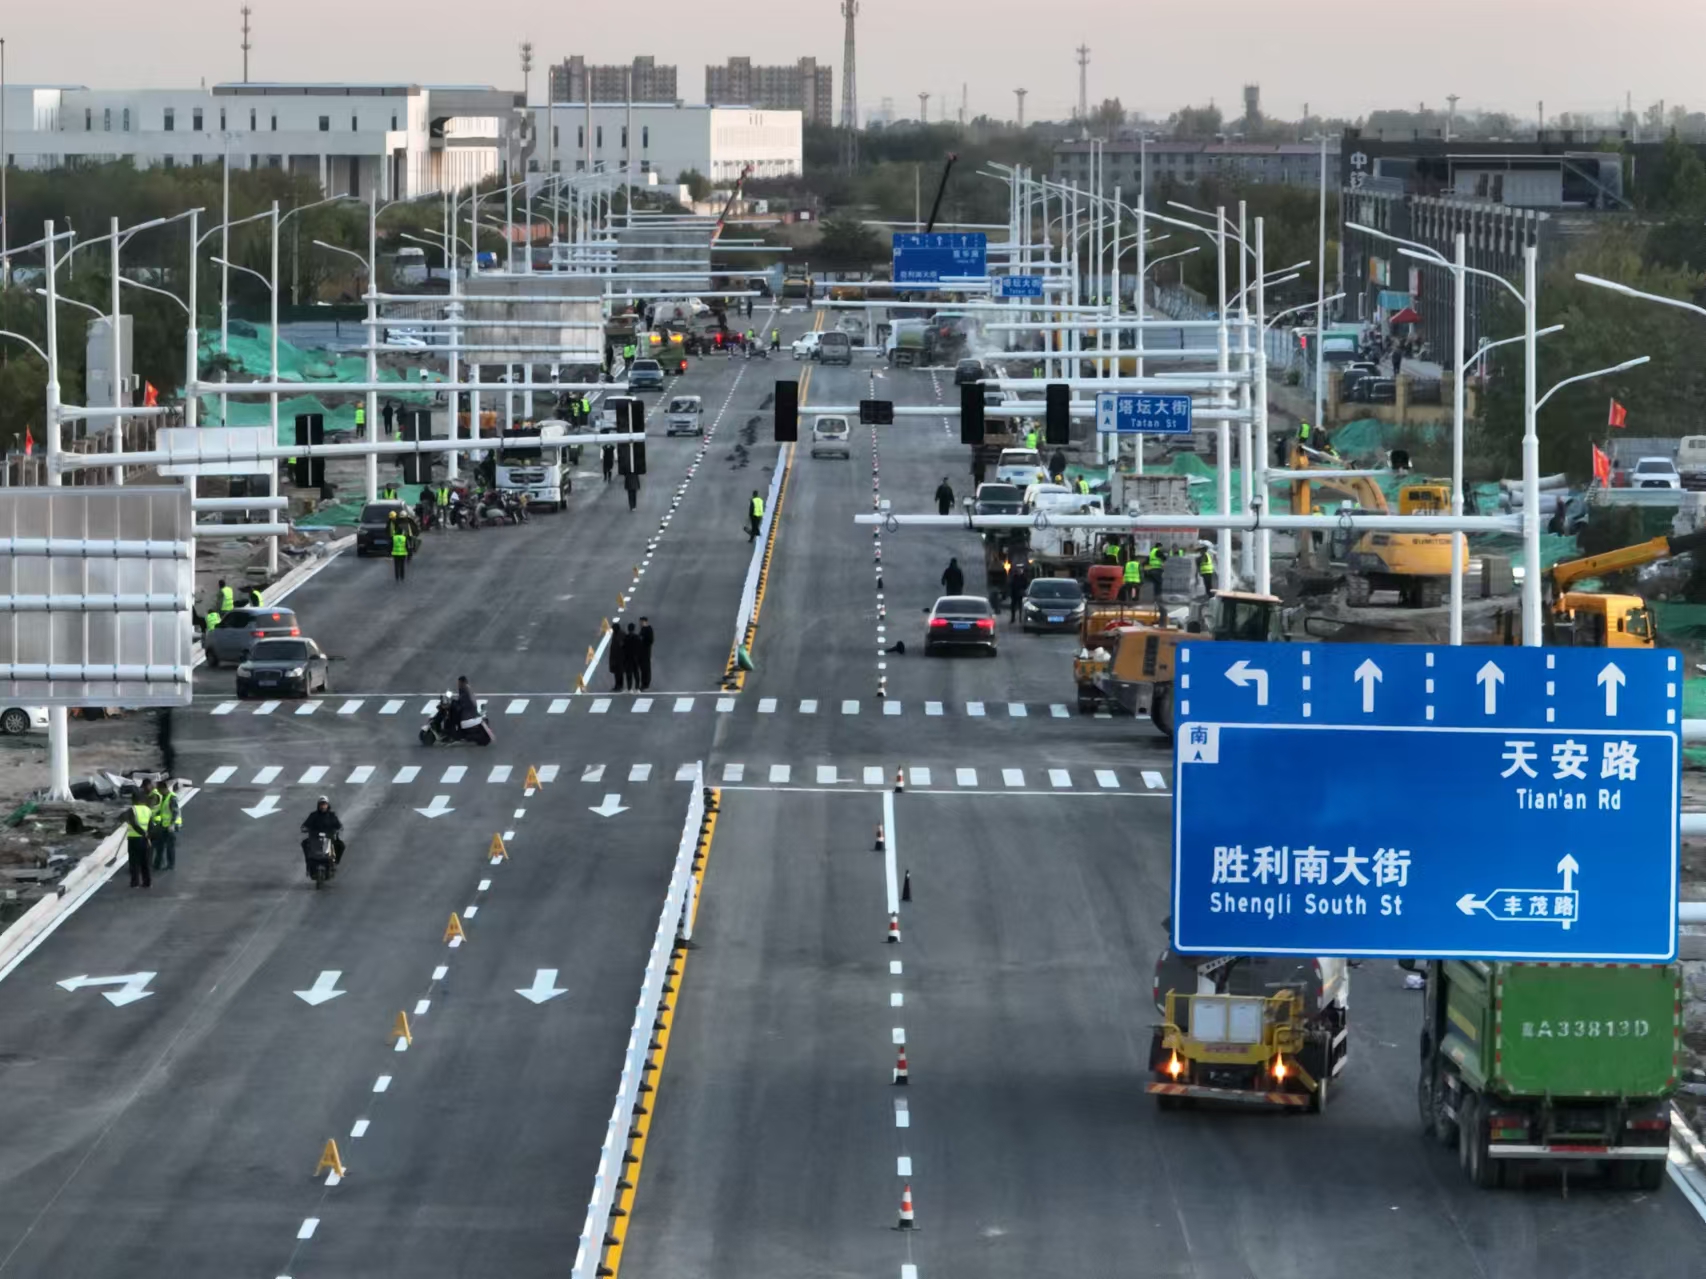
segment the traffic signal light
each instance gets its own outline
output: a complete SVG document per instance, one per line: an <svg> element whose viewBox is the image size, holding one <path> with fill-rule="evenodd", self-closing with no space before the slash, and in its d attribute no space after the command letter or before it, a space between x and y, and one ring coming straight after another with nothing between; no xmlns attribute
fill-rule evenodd
<svg viewBox="0 0 1706 1279"><path fill-rule="evenodd" d="M868 425L887 425L894 423L894 406L892 400L860 400L860 423Z"/></svg>
<svg viewBox="0 0 1706 1279"><path fill-rule="evenodd" d="M774 442L796 442L798 438L798 381L779 381L775 382L774 407Z"/></svg>
<svg viewBox="0 0 1706 1279"><path fill-rule="evenodd" d="M985 434L985 424L983 390L981 383L962 383L960 387L960 416L961 440L962 444L977 445L983 442Z"/></svg>
<svg viewBox="0 0 1706 1279"><path fill-rule="evenodd" d="M324 485L324 458L297 457L292 463L292 482L296 487L318 488ZM309 414L298 414L295 419L295 442L298 446L324 444L324 414Z"/></svg>
<svg viewBox="0 0 1706 1279"><path fill-rule="evenodd" d="M1065 383L1050 383L1046 385L1045 442L1051 445L1067 445L1070 440L1070 410L1071 388Z"/></svg>

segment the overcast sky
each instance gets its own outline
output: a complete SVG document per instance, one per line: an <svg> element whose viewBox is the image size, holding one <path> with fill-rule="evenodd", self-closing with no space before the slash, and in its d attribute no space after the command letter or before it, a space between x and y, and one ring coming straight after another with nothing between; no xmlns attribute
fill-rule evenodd
<svg viewBox="0 0 1706 1279"><path fill-rule="evenodd" d="M1306 101L1316 113L1354 116L1381 107L1443 106L1448 92L1461 95L1460 110L1488 107L1531 116L1542 99L1548 111L1610 112L1632 91L1638 108L1656 99L1702 108L1698 52L1706 41L1706 4L1698 0L1623 0L1612 12L1599 0L1444 0L1397 6L1220 0L1211 5L1174 4L1166 20L1131 0L1083 0L1045 5L1016 0L952 0L942 3L863 0L859 21L859 94L862 113L890 96L899 115L917 117L917 93L929 90L932 120L945 93L952 116L967 85L969 115L1013 116L1013 88L1026 87L1028 118L1064 118L1077 100L1076 44L1090 45L1089 101L1118 96L1126 108L1157 114L1211 99L1235 115L1245 81L1260 83L1264 110L1282 118L1299 116ZM841 91L842 22L838 0L792 0L771 4L671 1L651 6L538 4L508 32L499 32L503 8L436 0L378 3L341 0L254 0L252 80L484 83L521 88L517 43L533 39L539 68L574 52L599 63L648 53L679 67L678 91L687 102L703 101L704 65L736 54L781 63L809 54L834 65L837 101ZM36 0L16 0L0 19L10 83L82 83L94 87L177 87L241 79L239 0L83 0L70 11ZM542 100L542 70L535 69L534 100Z"/></svg>

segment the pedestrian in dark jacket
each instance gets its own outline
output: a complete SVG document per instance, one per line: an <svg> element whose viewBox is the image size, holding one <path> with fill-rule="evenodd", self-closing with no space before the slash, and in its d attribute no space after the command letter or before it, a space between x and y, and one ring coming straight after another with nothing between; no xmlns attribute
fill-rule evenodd
<svg viewBox="0 0 1706 1279"><path fill-rule="evenodd" d="M652 655L655 633L647 617L642 616L640 620L638 659L639 686L642 691L649 690L652 677Z"/></svg>
<svg viewBox="0 0 1706 1279"><path fill-rule="evenodd" d="M626 631L622 636L624 675L627 687L631 691L638 691L640 687L640 656L642 644L634 623L628 623Z"/></svg>
<svg viewBox="0 0 1706 1279"><path fill-rule="evenodd" d="M1029 579L1028 573L1023 565L1015 564L1009 574L1008 588L1009 594L1010 624L1017 621L1023 598Z"/></svg>
<svg viewBox="0 0 1706 1279"><path fill-rule="evenodd" d="M940 580L946 595L955 596L963 594L964 576L957 562L957 558L951 558L949 563Z"/></svg>
<svg viewBox="0 0 1706 1279"><path fill-rule="evenodd" d="M614 681L613 691L625 691L626 685L625 675L626 671L624 662L625 644L620 618L613 619L608 654L609 669Z"/></svg>
<svg viewBox="0 0 1706 1279"><path fill-rule="evenodd" d="M607 445L601 449L602 470L604 482L609 483L613 475L615 463L615 450L613 446Z"/></svg>
<svg viewBox="0 0 1706 1279"><path fill-rule="evenodd" d="M935 498L940 515L949 515L954 499L953 491L948 482L947 477L943 477L942 481L935 492Z"/></svg>
<svg viewBox="0 0 1706 1279"><path fill-rule="evenodd" d="M1050 478L1059 479L1065 477L1067 466L1067 460L1063 451L1057 448L1049 460L1048 467Z"/></svg>
<svg viewBox="0 0 1706 1279"><path fill-rule="evenodd" d="M628 505L631 512L637 510L637 498L640 487L640 477L636 472L630 471L624 478L624 487L627 493Z"/></svg>

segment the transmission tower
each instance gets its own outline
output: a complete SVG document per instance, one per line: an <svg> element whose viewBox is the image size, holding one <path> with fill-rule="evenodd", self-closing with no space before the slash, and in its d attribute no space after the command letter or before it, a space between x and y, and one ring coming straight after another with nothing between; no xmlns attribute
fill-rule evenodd
<svg viewBox="0 0 1706 1279"><path fill-rule="evenodd" d="M1017 105L1017 126L1021 131L1024 127L1024 100L1028 90L1024 88L1014 89Z"/></svg>
<svg viewBox="0 0 1706 1279"><path fill-rule="evenodd" d="M845 20L843 73L843 87L840 124L844 132L843 162L845 168L850 172L858 166L858 116L856 83L855 22L859 7L859 0L842 0L841 11Z"/></svg>
<svg viewBox="0 0 1706 1279"><path fill-rule="evenodd" d="M530 74L534 64L534 46L531 40L521 42L519 49L520 66L524 80L523 106L529 105L529 92Z"/></svg>
<svg viewBox="0 0 1706 1279"><path fill-rule="evenodd" d="M928 123L927 108L928 101L931 95L927 90L918 94L920 105L920 110L919 119L921 124Z"/></svg>
<svg viewBox="0 0 1706 1279"><path fill-rule="evenodd" d="M243 60L243 82L247 83L249 79L249 56L252 46L250 38L250 17L253 9L248 5L243 5L240 9L242 21L242 37L241 48Z"/></svg>
<svg viewBox="0 0 1706 1279"><path fill-rule="evenodd" d="M1085 45L1080 45L1076 50L1079 73L1078 117L1081 125L1087 127L1088 121L1087 88L1087 72L1090 49Z"/></svg>

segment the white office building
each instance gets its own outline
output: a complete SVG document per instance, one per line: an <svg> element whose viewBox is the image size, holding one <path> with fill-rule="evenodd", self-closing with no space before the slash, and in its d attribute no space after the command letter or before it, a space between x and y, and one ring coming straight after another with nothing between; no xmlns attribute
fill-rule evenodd
<svg viewBox="0 0 1706 1279"><path fill-rule="evenodd" d="M519 94L483 86L425 86L409 84L313 84L237 83L187 90L97 90L79 86L7 86L5 160L18 168L53 168L128 159L139 167L219 164L228 151L236 168L275 167L314 177L326 194L407 198L465 186L498 173L521 116Z"/></svg>
<svg viewBox="0 0 1706 1279"><path fill-rule="evenodd" d="M657 183L676 183L686 171L696 171L717 185L733 183L747 167L755 179L789 176L803 173L803 132L801 111L694 105L636 103L632 105L633 136L632 166L637 174L655 174ZM531 150L526 153L528 171L571 173L588 169L619 172L629 164L628 104L560 104L532 107Z"/></svg>

